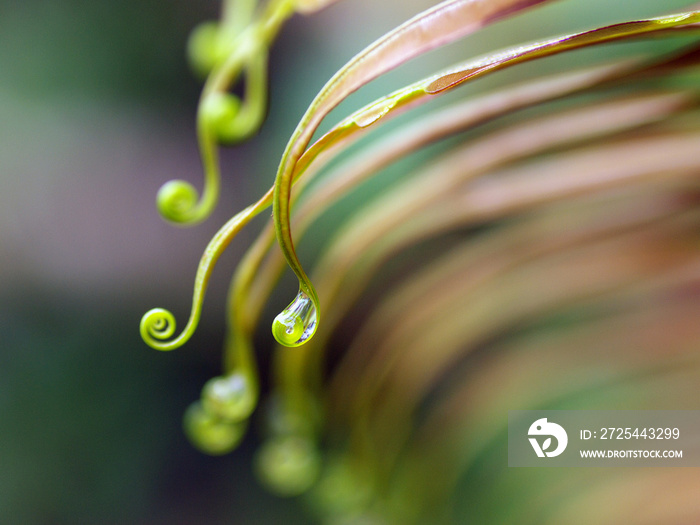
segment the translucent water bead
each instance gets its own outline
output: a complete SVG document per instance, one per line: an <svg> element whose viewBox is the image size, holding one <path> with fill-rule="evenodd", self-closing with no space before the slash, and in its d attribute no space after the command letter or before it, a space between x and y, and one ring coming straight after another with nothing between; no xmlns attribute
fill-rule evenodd
<svg viewBox="0 0 700 525"><path fill-rule="evenodd" d="M210 455L221 455L229 453L237 447L245 434L247 426L247 420L236 422L223 420L206 411L199 402L191 404L185 413L183 424L185 432L191 443L199 450Z"/></svg>
<svg viewBox="0 0 700 525"><path fill-rule="evenodd" d="M205 384L202 391L201 400L204 410L221 419L233 422L240 421L249 417L255 407L257 400L256 390L247 376L237 371L229 375L217 377L210 380Z"/></svg>
<svg viewBox="0 0 700 525"><path fill-rule="evenodd" d="M274 321L272 327L272 331L275 338L280 344L290 347L298 346L309 340L316 330L317 322L317 313L313 301L302 291L299 292L294 301L277 316Z"/></svg>
<svg viewBox="0 0 700 525"><path fill-rule="evenodd" d="M297 436L282 436L271 439L265 443L257 453L256 462L256 469L258 477L270 490L279 495L286 496L295 496L306 492L316 481L320 472L321 462L320 454L311 440Z"/></svg>

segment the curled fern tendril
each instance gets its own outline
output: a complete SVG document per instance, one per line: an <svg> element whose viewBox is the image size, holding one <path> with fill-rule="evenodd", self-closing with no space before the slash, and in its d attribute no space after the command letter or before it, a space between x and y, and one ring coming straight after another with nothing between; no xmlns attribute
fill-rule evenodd
<svg viewBox="0 0 700 525"><path fill-rule="evenodd" d="M221 376L210 379L203 387L201 400L203 408L211 414L223 420L234 422L241 421L248 418L254 410L257 400L257 390L252 383L251 379L244 374L237 372L225 376Z"/></svg>
<svg viewBox="0 0 700 525"><path fill-rule="evenodd" d="M140 332L143 339L149 346L159 350L170 350L171 348L161 342L162 340L170 338L175 332L176 328L176 322L173 314L169 311L162 308L155 308L148 311L142 318L140 325Z"/></svg>
<svg viewBox="0 0 700 525"><path fill-rule="evenodd" d="M254 20L256 2L248 0L243 2L228 2L225 6L223 21L219 23L207 22L194 31L188 44L188 52L194 69L202 74L209 74L201 95L197 119L197 133L204 174L204 187L201 197L192 185L183 181L170 181L163 186L157 195L157 207L163 218L179 225L192 225L202 221L210 215L218 200L220 177L218 143L233 143L246 139L256 132L264 118L267 102L267 61L268 49L282 25L293 14L295 6L291 0L271 1ZM243 102L228 91L241 77L245 77L246 93Z"/></svg>
<svg viewBox="0 0 700 525"><path fill-rule="evenodd" d="M273 191L269 190L259 201L240 212L227 222L212 239L205 250L200 262L196 273L191 312L187 324L179 336L168 342L162 341L174 335L175 329L175 323L174 316L168 311L161 308L152 309L144 315L141 321L140 329L143 340L154 349L163 350L172 350L181 346L192 336L198 323L207 286L217 260L239 231L255 216L270 205Z"/></svg>
<svg viewBox="0 0 700 525"><path fill-rule="evenodd" d="M183 424L185 432L191 443L201 451L210 455L222 455L230 452L237 447L245 434L248 424L247 420L233 422L219 418L207 411L200 402L194 402L185 413Z"/></svg>

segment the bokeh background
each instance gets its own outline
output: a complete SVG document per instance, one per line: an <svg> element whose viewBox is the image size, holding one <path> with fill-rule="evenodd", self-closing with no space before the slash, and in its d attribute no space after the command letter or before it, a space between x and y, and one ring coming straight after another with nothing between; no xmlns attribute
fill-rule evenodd
<svg viewBox="0 0 700 525"><path fill-rule="evenodd" d="M182 229L165 223L157 214L154 197L161 184L174 177L202 185L193 120L201 82L190 72L184 56L188 34L197 23L218 17L219 2L201 0L126 0L117 3L100 0L0 0L0 522L30 524L95 523L163 524L216 523L309 523L309 519L297 501L275 498L259 487L251 471L251 455L259 439L254 428L236 453L215 459L191 449L181 431L181 414L207 379L220 373L220 350L223 342L225 293L236 262L262 223L257 219L232 245L215 272L198 332L184 348L167 354L148 349L137 334L141 314L155 306L167 307L181 320L189 310L194 269L207 242L223 222L271 185L281 152L298 119L327 78L360 49L402 21L433 3L427 0L395 1L343 0L319 14L293 17L271 51L270 114L260 133L249 142L223 153L223 195L215 214L202 225ZM622 2L569 0L506 23L405 66L352 97L334 116L463 58L507 45L615 20L652 15L683 7L686 2L649 0ZM468 93L560 66L558 59L496 75L468 89ZM270 340L267 319L260 330L258 350L265 372ZM290 297L291 284L273 303L270 316ZM629 52L623 45L606 52L612 55Z"/></svg>

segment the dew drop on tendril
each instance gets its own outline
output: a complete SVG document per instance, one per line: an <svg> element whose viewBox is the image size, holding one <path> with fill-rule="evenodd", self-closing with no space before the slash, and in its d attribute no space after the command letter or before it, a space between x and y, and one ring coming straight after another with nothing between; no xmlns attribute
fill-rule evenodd
<svg viewBox="0 0 700 525"><path fill-rule="evenodd" d="M273 322L272 331L275 338L279 343L285 346L299 346L308 340L315 333L317 322L317 312L312 300L302 291L299 292L294 301L277 316Z"/></svg>
<svg viewBox="0 0 700 525"><path fill-rule="evenodd" d="M236 422L223 420L205 410L200 402L191 404L185 413L183 423L185 432L191 443L202 452L212 455L222 455L230 452L236 448L245 434L247 426L247 420Z"/></svg>
<svg viewBox="0 0 700 525"><path fill-rule="evenodd" d="M312 441L299 436L285 436L271 439L261 447L257 454L256 463L258 477L271 491L284 496L295 496L307 491L317 479L320 471L321 461L320 455Z"/></svg>
<svg viewBox="0 0 700 525"><path fill-rule="evenodd" d="M396 102L392 100L382 100L375 104L374 104L355 116L354 121L356 125L362 128L368 127L378 121L392 109Z"/></svg>
<svg viewBox="0 0 700 525"><path fill-rule="evenodd" d="M249 417L254 410L257 400L256 390L250 379L242 373L235 372L225 376L215 377L207 382L203 387L201 399L202 405L205 411L221 419L232 422L240 421Z"/></svg>

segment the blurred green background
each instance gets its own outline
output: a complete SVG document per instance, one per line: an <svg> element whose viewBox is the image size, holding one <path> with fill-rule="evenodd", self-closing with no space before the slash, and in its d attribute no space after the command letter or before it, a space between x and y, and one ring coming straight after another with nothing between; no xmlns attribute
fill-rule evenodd
<svg viewBox="0 0 700 525"><path fill-rule="evenodd" d="M198 22L218 17L219 2L199 0L127 0L117 3L100 0L1 0L0 5L0 449L0 522L32 524L93 523L165 524L212 523L308 523L297 502L275 498L259 487L252 474L250 458L258 437L251 431L240 450L221 458L209 458L190 448L181 431L181 415L206 380L220 372L220 351L224 334L224 299L232 268L261 222L235 241L215 272L200 328L187 347L166 355L147 348L138 335L140 315L155 305L171 309L180 320L188 313L195 268L205 244L222 223L270 185L285 142L305 108L329 76L357 51L409 16L434 3L426 0L379 2L344 0L313 17L292 19L271 51L271 111L262 131L250 143L225 151L222 199L214 216L202 225L184 230L164 223L157 214L154 201L159 185L174 177L202 184L193 122L200 85L188 69L183 53L189 32ZM542 15L491 28L478 39L470 39L404 67L351 99L352 107L464 57L512 43L628 17L648 16L683 6L685 2L643 0L613 6L608 2L561 2ZM266 322L259 338L264 373L269 339ZM499 83L522 74L520 69L494 79ZM490 80L473 89L488 89Z"/></svg>

